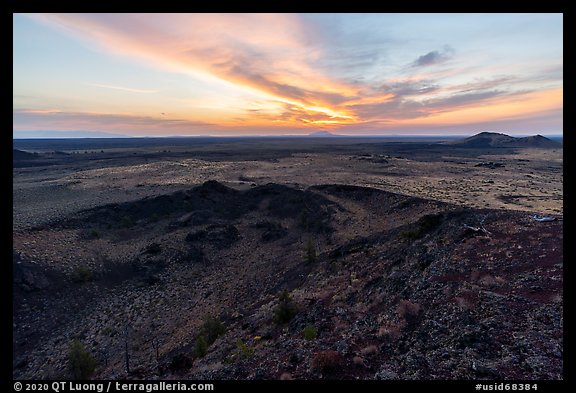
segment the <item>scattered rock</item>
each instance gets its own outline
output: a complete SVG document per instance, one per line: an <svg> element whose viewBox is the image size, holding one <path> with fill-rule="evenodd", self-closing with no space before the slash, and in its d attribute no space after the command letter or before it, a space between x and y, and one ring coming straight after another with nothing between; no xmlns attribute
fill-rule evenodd
<svg viewBox="0 0 576 393"><path fill-rule="evenodd" d="M506 166L502 163L486 162L483 162L476 164L475 167L485 167L491 169L493 169L505 167Z"/></svg>
<svg viewBox="0 0 576 393"><path fill-rule="evenodd" d="M240 239L240 234L237 228L233 225L209 225L206 229L191 233L186 236L185 240L189 242L205 242L217 248L227 248Z"/></svg>
<svg viewBox="0 0 576 393"><path fill-rule="evenodd" d="M389 369L385 368L383 368L374 375L374 379L377 380L395 380L399 379L399 377L397 373Z"/></svg>

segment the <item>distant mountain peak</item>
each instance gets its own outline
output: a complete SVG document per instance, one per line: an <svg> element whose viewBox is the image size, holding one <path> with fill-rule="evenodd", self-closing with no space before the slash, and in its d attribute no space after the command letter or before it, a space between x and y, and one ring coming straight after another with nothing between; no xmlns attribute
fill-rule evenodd
<svg viewBox="0 0 576 393"><path fill-rule="evenodd" d="M510 137L509 135L502 133L491 131L484 131L469 137L472 138L482 136L503 136Z"/></svg>
<svg viewBox="0 0 576 393"><path fill-rule="evenodd" d="M336 137L341 135L334 134L327 131L317 131L319 132L315 132L308 134L308 136L313 137Z"/></svg>
<svg viewBox="0 0 576 393"><path fill-rule="evenodd" d="M128 138L131 137L127 135L98 131L63 131L51 130L29 131L13 130L13 139L50 139L54 138L58 139L65 138Z"/></svg>
<svg viewBox="0 0 576 393"><path fill-rule="evenodd" d="M539 134L526 137L514 137L506 134L495 132L481 132L475 135L456 141L450 143L450 144L462 147L479 148L490 148L511 147L520 148L518 147L549 148L558 147L562 145Z"/></svg>

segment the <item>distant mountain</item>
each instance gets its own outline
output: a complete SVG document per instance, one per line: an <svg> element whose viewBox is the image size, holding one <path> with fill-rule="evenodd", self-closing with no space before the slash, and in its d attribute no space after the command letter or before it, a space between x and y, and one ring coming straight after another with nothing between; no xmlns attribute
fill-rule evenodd
<svg viewBox="0 0 576 393"><path fill-rule="evenodd" d="M559 147L561 144L558 142L548 138L541 135L536 135L520 138L516 138L515 143L519 145L523 145L527 147Z"/></svg>
<svg viewBox="0 0 576 393"><path fill-rule="evenodd" d="M550 148L559 147L562 145L557 142L540 135L524 137L513 137L505 134L493 132L483 132L461 140L446 142L449 144L461 147L478 148L499 148L503 147L544 148Z"/></svg>
<svg viewBox="0 0 576 393"><path fill-rule="evenodd" d="M315 132L307 135L310 137L319 137L323 138L328 137L337 137L342 136L325 131L318 131L320 132Z"/></svg>
<svg viewBox="0 0 576 393"><path fill-rule="evenodd" d="M26 152L21 150L15 149L13 149L13 159L14 161L27 160L37 159L39 155L35 154Z"/></svg>
<svg viewBox="0 0 576 393"><path fill-rule="evenodd" d="M13 130L13 139L39 139L62 138L128 138L129 136L121 134L116 134L104 132L96 131L26 131L19 131Z"/></svg>

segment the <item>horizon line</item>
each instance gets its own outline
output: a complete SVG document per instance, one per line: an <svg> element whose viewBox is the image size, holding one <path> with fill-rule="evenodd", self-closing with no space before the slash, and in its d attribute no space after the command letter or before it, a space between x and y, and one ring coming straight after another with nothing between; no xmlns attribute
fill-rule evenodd
<svg viewBox="0 0 576 393"><path fill-rule="evenodd" d="M546 133L514 134L512 135L501 132L491 131L481 131L473 134L438 134L434 135L424 134L411 134L407 135L393 134L384 135L380 134L376 135L364 134L359 135L341 134L318 135L310 134L291 134L269 135L193 135L143 136L132 136L128 135L116 136L54 136L32 137L13 137L12 140L43 139L174 139L197 138L294 138L313 138L320 139L343 138L447 138L463 138L477 135L483 132L488 132L519 137L535 136L537 135L553 137L563 137L563 133Z"/></svg>

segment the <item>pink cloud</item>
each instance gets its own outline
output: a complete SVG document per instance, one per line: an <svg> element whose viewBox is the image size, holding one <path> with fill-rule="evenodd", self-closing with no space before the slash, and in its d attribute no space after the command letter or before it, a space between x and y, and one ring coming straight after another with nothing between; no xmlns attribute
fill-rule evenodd
<svg viewBox="0 0 576 393"><path fill-rule="evenodd" d="M330 49L322 46L322 39L316 39L317 29L308 19L294 14L34 14L34 18L63 30L90 46L114 55L137 59L158 69L190 74L208 81L218 81L253 94L246 101L246 109L236 108L236 113L216 124L190 119L171 119L123 114L97 114L85 112L52 112L46 109L14 112L15 127L35 126L42 127L106 127L114 129L153 130L199 128L203 130L215 130L222 126L238 128L260 126L265 122L275 127L287 127L291 124L296 129L352 127L374 129L415 119L424 120L440 112L455 112L462 108L496 105L498 99L525 92L507 88L520 79L512 75L469 81L458 76L467 74L473 68L484 70L484 65L463 66L451 48L429 52L417 57L412 66L404 67L400 76L383 75L379 81L363 82L337 77L318 65ZM99 83L99 87L143 94L156 91ZM268 103L266 110L248 107L254 96ZM446 81L455 76L459 83L450 85Z"/></svg>
<svg viewBox="0 0 576 393"><path fill-rule="evenodd" d="M14 109L13 114L14 130L87 130L130 131L134 133L145 134L168 131L179 133L183 133L209 129L213 124L201 121L196 121L159 117L124 114L77 112L67 112L55 110Z"/></svg>

